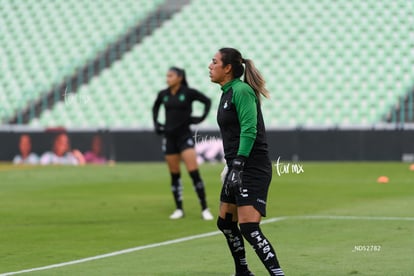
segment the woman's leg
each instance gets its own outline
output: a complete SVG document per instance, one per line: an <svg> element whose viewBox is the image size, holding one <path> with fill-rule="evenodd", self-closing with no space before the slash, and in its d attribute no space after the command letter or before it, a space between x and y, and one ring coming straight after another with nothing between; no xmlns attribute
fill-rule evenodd
<svg viewBox="0 0 414 276"><path fill-rule="evenodd" d="M196 152L194 148L187 148L181 152L181 157L186 166L187 170L190 172L198 169L197 157Z"/></svg>
<svg viewBox="0 0 414 276"><path fill-rule="evenodd" d="M270 242L263 234L261 230L259 225L261 218L261 214L256 210L254 206L240 206L237 208L238 218L239 220L240 230L244 238L249 242L264 265L270 274L271 275L283 276L284 274L280 266L277 258L276 253Z"/></svg>
<svg viewBox="0 0 414 276"><path fill-rule="evenodd" d="M207 208L206 195L203 181L202 180L199 172L198 167L196 156L196 152L195 152L194 148L188 148L181 152L181 157L186 166L187 170L189 174L192 179L194 188L198 196L201 206L202 210L208 209Z"/></svg>
<svg viewBox="0 0 414 276"><path fill-rule="evenodd" d="M171 178L171 186L176 206L176 209L181 210L183 209L182 204L182 185L180 175L180 155L178 154L168 154L164 156L170 172Z"/></svg>
<svg viewBox="0 0 414 276"><path fill-rule="evenodd" d="M238 229L237 214L237 207L235 204L220 202L220 212L219 217L217 221L217 226L223 233L227 241L227 243L233 257L236 271L236 276L249 276L254 274L249 271L246 258L243 238L239 228Z"/></svg>

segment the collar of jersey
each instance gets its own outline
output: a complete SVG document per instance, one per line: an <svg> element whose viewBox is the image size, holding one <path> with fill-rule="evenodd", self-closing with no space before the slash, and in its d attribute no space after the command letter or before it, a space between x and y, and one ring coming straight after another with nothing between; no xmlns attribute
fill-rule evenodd
<svg viewBox="0 0 414 276"><path fill-rule="evenodd" d="M177 92L175 93L177 94L172 94L170 87L169 89L168 87L168 92L171 96L175 96L179 95L179 93L183 90L183 86L181 85Z"/></svg>
<svg viewBox="0 0 414 276"><path fill-rule="evenodd" d="M221 89L225 94L230 88L230 87L234 86L232 85L238 82L241 82L241 80L237 78L234 79L228 82L221 87Z"/></svg>

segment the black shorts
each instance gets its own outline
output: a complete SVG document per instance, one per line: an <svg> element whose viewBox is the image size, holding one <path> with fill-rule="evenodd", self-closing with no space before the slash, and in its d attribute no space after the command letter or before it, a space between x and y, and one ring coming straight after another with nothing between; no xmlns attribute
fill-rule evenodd
<svg viewBox="0 0 414 276"><path fill-rule="evenodd" d="M230 191L229 195L226 195L224 185L223 186L220 197L221 202L235 204L238 206L253 206L264 218L266 215L266 208L268 192L272 177L272 164L270 160L267 156L264 157L248 159L244 168L242 179L243 185L243 193L240 194ZM229 173L231 169L229 168Z"/></svg>
<svg viewBox="0 0 414 276"><path fill-rule="evenodd" d="M195 144L194 138L191 132L192 131L185 131L185 132L177 134L178 135L167 135L163 138L162 145L162 149L165 155L176 154L178 154L185 150L189 148L194 148Z"/></svg>

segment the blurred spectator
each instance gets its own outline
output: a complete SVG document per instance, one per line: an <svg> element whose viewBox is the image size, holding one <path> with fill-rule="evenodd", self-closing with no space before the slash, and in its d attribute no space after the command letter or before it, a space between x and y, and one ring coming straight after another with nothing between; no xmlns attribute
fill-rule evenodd
<svg viewBox="0 0 414 276"><path fill-rule="evenodd" d="M53 143L52 151L45 152L40 159L40 163L43 165L56 164L69 165L73 165L84 164L85 162L84 158L82 154L79 150L70 150L70 144L69 139L66 133L60 133L55 136Z"/></svg>
<svg viewBox="0 0 414 276"><path fill-rule="evenodd" d="M15 164L38 164L39 162L39 158L36 154L31 152L32 148L31 140L30 136L26 134L22 134L20 137L19 142L19 150L20 154L16 155L13 160L14 165Z"/></svg>
<svg viewBox="0 0 414 276"><path fill-rule="evenodd" d="M88 151L84 153L84 156L86 163L97 164L104 164L108 161L107 160L104 156L103 151L103 144L102 137L98 135L94 135L92 139L91 146L91 150Z"/></svg>

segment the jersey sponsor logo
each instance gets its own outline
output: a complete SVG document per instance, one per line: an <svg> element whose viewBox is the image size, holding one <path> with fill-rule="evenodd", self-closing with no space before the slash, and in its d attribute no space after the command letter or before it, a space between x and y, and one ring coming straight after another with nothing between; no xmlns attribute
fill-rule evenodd
<svg viewBox="0 0 414 276"><path fill-rule="evenodd" d="M258 244L258 249L261 249L264 255L266 255L265 261L266 261L275 257L275 255L274 255L267 239L261 236L259 231L255 231L250 234L250 236L255 239L257 239L256 240Z"/></svg>
<svg viewBox="0 0 414 276"><path fill-rule="evenodd" d="M224 109L227 109L228 107L228 101L226 100L223 106Z"/></svg>

